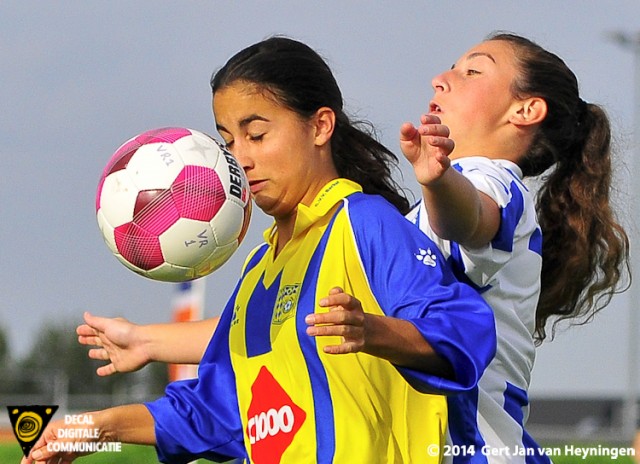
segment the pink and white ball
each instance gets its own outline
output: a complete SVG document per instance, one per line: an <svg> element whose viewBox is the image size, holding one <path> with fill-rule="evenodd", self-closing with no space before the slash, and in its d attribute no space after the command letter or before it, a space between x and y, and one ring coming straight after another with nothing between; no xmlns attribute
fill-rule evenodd
<svg viewBox="0 0 640 464"><path fill-rule="evenodd" d="M108 247L125 266L143 276L160 281L179 282L200 278L214 271L228 260L241 243L249 225L251 210L250 192L244 172L236 160L221 144L202 132L184 128L163 128L145 132L129 140L119 147L108 162L99 181L96 198L97 221Z"/></svg>

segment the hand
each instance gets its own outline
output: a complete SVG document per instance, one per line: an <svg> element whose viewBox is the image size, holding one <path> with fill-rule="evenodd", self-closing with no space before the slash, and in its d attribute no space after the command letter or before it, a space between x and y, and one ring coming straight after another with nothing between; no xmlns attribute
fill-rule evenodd
<svg viewBox="0 0 640 464"><path fill-rule="evenodd" d="M97 441L99 437L93 437L96 435L94 425L86 425L74 424L71 426L65 426L64 421L61 420L50 423L32 448L28 456L21 459L21 464L69 464L77 458L91 453L82 453L62 451L51 445L55 442L60 443ZM90 438L66 438L72 434L81 437L92 437ZM91 417L89 414L83 417ZM72 433L63 433L66 431Z"/></svg>
<svg viewBox="0 0 640 464"><path fill-rule="evenodd" d="M426 186L440 178L450 166L449 156L455 147L454 141L449 138L449 128L441 123L440 119L436 115L423 114L421 118L421 124L418 128L408 122L402 125L400 131L400 147L407 160L411 163L419 183Z"/></svg>
<svg viewBox="0 0 640 464"><path fill-rule="evenodd" d="M329 312L309 314L304 321L308 324L307 334L311 336L342 336L343 342L338 345L328 345L323 348L325 353L336 354L354 353L365 350L366 340L366 316L358 299L346 293L340 287L333 287L326 298L320 299L319 306L329 308Z"/></svg>
<svg viewBox="0 0 640 464"><path fill-rule="evenodd" d="M150 358L144 348L144 344L139 335L139 326L121 318L107 318L94 316L85 311L84 318L86 323L77 327L78 340L80 344L99 347L89 350L88 355L91 359L109 361L109 364L99 367L96 371L99 376L107 376L119 372L130 372L138 370L150 362Z"/></svg>

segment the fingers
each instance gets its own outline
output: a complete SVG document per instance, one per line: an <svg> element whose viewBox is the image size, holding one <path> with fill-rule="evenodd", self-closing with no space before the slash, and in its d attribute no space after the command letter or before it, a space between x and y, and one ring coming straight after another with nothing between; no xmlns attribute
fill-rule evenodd
<svg viewBox="0 0 640 464"><path fill-rule="evenodd" d="M102 341L99 337L100 336L89 336L79 335L78 338L78 342L83 345L92 346L103 346Z"/></svg>
<svg viewBox="0 0 640 464"><path fill-rule="evenodd" d="M362 340L363 336L364 314L360 301L351 295L344 292L342 288L338 287L334 287L329 292L329 296L322 298L319 302L319 306L329 308L329 312L322 312L310 314L304 319L309 326L306 333L311 336L340 336L345 338L347 342L352 343L353 339ZM348 348L342 347L343 352L352 352L353 346ZM360 343L356 342L356 348Z"/></svg>
<svg viewBox="0 0 640 464"><path fill-rule="evenodd" d="M97 375L103 377L108 376L114 374L118 372L114 364L110 362L110 364L102 366L96 369L96 371Z"/></svg>
<svg viewBox="0 0 640 464"><path fill-rule="evenodd" d="M84 320L89 327L95 331L95 333L102 332L106 329L106 324L109 319L93 315L87 311L83 315Z"/></svg>
<svg viewBox="0 0 640 464"><path fill-rule="evenodd" d="M88 357L91 359L103 361L111 361L111 358L106 349L99 348L88 350ZM108 376L113 374L118 371L112 361L108 365L101 366L96 369L96 374L100 376Z"/></svg>
<svg viewBox="0 0 640 464"><path fill-rule="evenodd" d="M418 134L418 130L413 124L409 122L405 122L400 128L400 142L407 141L413 141Z"/></svg>
<svg viewBox="0 0 640 464"><path fill-rule="evenodd" d="M87 337L96 336L100 333L99 332L90 326L86 324L82 324L77 327L76 330L77 335Z"/></svg>
<svg viewBox="0 0 640 464"><path fill-rule="evenodd" d="M431 136L433 137L428 137L428 143L432 146L441 149L440 155L443 155L438 158L437 156L438 160L442 162L443 157L448 159L447 153L451 153L455 147L455 143L452 139L445 137L435 137Z"/></svg>
<svg viewBox="0 0 640 464"><path fill-rule="evenodd" d="M360 338L363 333L363 328L361 325L341 324L334 325L318 325L307 327L307 333L312 336L339 336L351 339Z"/></svg>
<svg viewBox="0 0 640 464"><path fill-rule="evenodd" d="M361 351L363 344L354 342L347 342L337 345L328 345L323 348L323 352L329 354L346 354L355 353Z"/></svg>
<svg viewBox="0 0 640 464"><path fill-rule="evenodd" d="M439 117L435 115L431 114L422 114L420 118L420 120L421 124L426 125L437 124L441 124L441 121Z"/></svg>
<svg viewBox="0 0 640 464"><path fill-rule="evenodd" d="M110 356L106 349L100 348L93 348L95 349L90 349L88 352L88 357L91 359L97 360L106 361L110 360Z"/></svg>
<svg viewBox="0 0 640 464"><path fill-rule="evenodd" d="M422 124L417 130L421 136L447 137L449 137L450 133L449 127L445 125L439 124Z"/></svg>
<svg viewBox="0 0 640 464"><path fill-rule="evenodd" d="M334 287L329 291L329 295L319 301L319 306L324 307L329 307L331 311L338 309L351 310L356 310L361 309L360 301L351 295L346 293L339 287Z"/></svg>
<svg viewBox="0 0 640 464"><path fill-rule="evenodd" d="M314 325L307 327L307 335L315 337L342 337L342 342L335 345L327 345L322 348L324 352L330 354L342 354L355 353L363 350L365 342L365 331L364 326L360 323L352 324L349 320L349 312L343 310L339 312L325 313L330 319L334 319L336 322L323 325ZM325 315L316 315L320 317ZM320 322L318 324L326 324Z"/></svg>

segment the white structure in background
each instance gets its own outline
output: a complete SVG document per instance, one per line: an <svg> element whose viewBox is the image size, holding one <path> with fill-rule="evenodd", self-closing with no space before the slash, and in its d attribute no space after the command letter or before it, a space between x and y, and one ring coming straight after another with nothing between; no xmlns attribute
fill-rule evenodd
<svg viewBox="0 0 640 464"><path fill-rule="evenodd" d="M203 277L192 281L180 283L176 285L176 291L172 305L172 322L184 322L202 320L204 309L205 281ZM169 364L169 380L172 381L197 377L197 365Z"/></svg>

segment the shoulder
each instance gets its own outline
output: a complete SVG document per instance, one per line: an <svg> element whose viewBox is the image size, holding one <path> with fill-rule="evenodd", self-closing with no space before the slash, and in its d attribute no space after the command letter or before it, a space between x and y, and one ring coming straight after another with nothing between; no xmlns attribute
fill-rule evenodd
<svg viewBox="0 0 640 464"><path fill-rule="evenodd" d="M414 227L394 206L381 196L361 193L357 193L351 195L344 200L344 210L353 226L357 228L364 227L374 232L392 227ZM375 227L375 229L370 228Z"/></svg>
<svg viewBox="0 0 640 464"><path fill-rule="evenodd" d="M381 217L394 216L402 217L399 211L390 203L380 195L374 195L357 192L345 198L345 205L349 212L358 213L368 212L370 217L373 219Z"/></svg>
<svg viewBox="0 0 640 464"><path fill-rule="evenodd" d="M396 243L402 243L404 248L437 248L431 239L421 231L418 227L399 212L395 207L382 197L377 195L369 195L360 193L349 196L345 201L344 210L349 224L356 241L359 245L379 251L381 247L394 249Z"/></svg>
<svg viewBox="0 0 640 464"><path fill-rule="evenodd" d="M512 198L530 197L527 187L523 184L521 170L516 164L508 160L496 159L492 159L477 156L479 157L469 157L454 160L452 166L472 183L475 188L492 198L500 207L504 207L511 202Z"/></svg>

